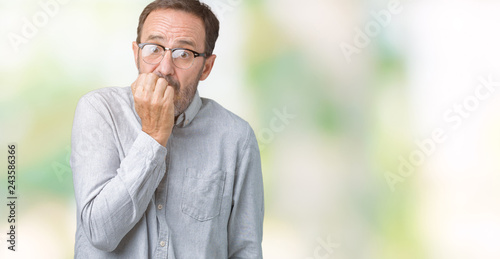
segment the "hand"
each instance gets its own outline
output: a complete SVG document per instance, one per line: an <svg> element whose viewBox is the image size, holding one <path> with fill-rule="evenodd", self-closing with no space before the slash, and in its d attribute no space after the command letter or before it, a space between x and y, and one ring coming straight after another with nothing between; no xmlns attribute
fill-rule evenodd
<svg viewBox="0 0 500 259"><path fill-rule="evenodd" d="M137 79L131 86L134 99L135 109L141 119L143 131L151 136L160 144L166 147L167 142L171 134L174 123L174 103L173 99L174 95L174 90L172 86L168 86L167 82L164 78L160 78L152 73L144 73L139 75Z"/></svg>

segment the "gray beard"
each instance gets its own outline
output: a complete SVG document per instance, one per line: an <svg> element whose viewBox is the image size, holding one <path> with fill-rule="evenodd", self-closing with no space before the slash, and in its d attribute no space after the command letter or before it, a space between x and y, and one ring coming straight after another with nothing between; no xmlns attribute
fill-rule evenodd
<svg viewBox="0 0 500 259"><path fill-rule="evenodd" d="M162 75L158 73L155 73L158 77L163 78L167 81L168 85L174 87L174 117L176 118L186 110L192 101L194 97L203 71L203 67L202 67L193 81L188 82L186 86L182 88L180 87L180 83L168 75ZM140 74L140 63L137 59L138 69Z"/></svg>
<svg viewBox="0 0 500 259"><path fill-rule="evenodd" d="M183 88L178 87L174 87L175 91L174 102L174 116L176 117L183 113L188 107L192 101L196 93L200 77L201 77L201 73L199 73L195 79ZM167 76L163 78L165 78L169 84L170 86L169 76Z"/></svg>

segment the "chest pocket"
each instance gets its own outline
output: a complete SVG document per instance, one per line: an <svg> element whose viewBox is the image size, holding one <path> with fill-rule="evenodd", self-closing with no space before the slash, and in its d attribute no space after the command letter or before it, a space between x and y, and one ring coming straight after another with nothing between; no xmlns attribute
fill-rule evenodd
<svg viewBox="0 0 500 259"><path fill-rule="evenodd" d="M220 214L226 172L220 170L209 172L204 172L191 168L187 168L183 178L182 197L182 203L181 208L183 213L191 217L200 221L204 221L212 219Z"/></svg>

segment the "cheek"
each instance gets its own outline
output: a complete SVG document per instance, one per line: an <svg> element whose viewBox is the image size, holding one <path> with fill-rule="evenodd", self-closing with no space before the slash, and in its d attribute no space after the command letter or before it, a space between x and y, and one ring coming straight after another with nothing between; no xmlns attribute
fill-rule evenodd
<svg viewBox="0 0 500 259"><path fill-rule="evenodd" d="M189 84L191 79L189 75L190 74L185 71L176 71L175 79L180 83L181 87L184 87Z"/></svg>
<svg viewBox="0 0 500 259"><path fill-rule="evenodd" d="M200 76L203 70L203 65L197 64L196 64L187 71L185 71L184 79L185 77L185 82L190 83L192 83L196 81L199 81Z"/></svg>
<svg viewBox="0 0 500 259"><path fill-rule="evenodd" d="M150 73L154 72L158 65L152 65L148 64L141 60L139 60L139 73Z"/></svg>

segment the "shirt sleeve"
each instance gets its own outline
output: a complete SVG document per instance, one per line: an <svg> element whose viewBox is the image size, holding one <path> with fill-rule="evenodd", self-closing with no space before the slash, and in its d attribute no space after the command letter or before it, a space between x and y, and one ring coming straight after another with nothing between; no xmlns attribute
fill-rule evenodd
<svg viewBox="0 0 500 259"><path fill-rule="evenodd" d="M98 249L110 252L116 248L126 234L130 231L143 215L156 189L165 173L166 166L165 161L167 150L146 133L140 131L132 146L121 162L117 147L119 143L113 127L113 116L106 109L106 105L91 96L85 95L78 103L75 114L72 133L72 147L70 163L73 173L78 222L92 245Z"/></svg>
<svg viewBox="0 0 500 259"><path fill-rule="evenodd" d="M252 129L248 125L248 130L247 139L241 154L236 171L233 195L233 204L228 225L228 256L230 259L243 258L247 259L252 258L262 258L262 250L261 246L263 231L264 204L263 183L260 156L258 145Z"/></svg>

